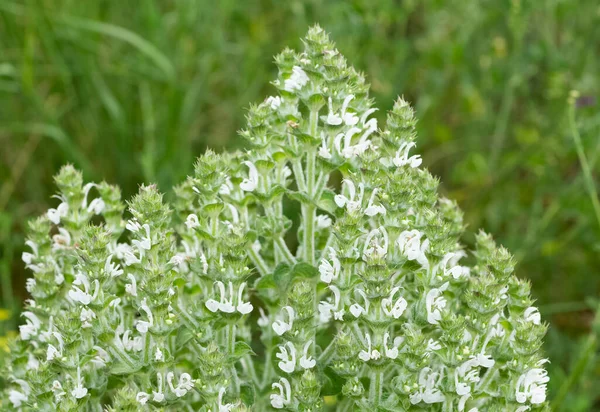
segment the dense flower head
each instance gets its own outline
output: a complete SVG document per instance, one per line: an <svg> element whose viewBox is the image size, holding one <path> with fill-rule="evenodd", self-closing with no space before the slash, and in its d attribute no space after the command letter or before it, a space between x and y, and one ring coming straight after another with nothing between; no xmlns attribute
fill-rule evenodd
<svg viewBox="0 0 600 412"><path fill-rule="evenodd" d="M278 93L249 108L246 128L239 133L248 145L245 152L217 154L208 150L196 163L193 175L175 189L169 206L155 186L143 186L126 207L117 188L106 184L84 184L81 175L68 165L56 176L59 204L31 224L24 262L34 275L26 285L32 297L25 308L19 339L13 343L3 379L2 408L19 410L115 410L195 410L216 412L277 409L293 411L338 410L528 411L545 409L547 376L540 348L546 329L529 295L529 284L513 275L515 261L483 231L475 236L475 250L466 250L460 242L465 227L456 203L437 195L438 180L421 167L422 159L415 151L415 114L409 104L400 97L387 115L385 126L379 125L365 78L348 64L322 29L316 26L304 38L304 52L285 50L275 60L280 72L273 83Z"/></svg>

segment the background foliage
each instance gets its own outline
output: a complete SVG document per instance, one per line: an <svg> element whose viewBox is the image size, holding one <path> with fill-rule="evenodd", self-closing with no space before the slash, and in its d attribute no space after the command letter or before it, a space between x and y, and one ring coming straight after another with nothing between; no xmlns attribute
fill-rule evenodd
<svg viewBox="0 0 600 412"><path fill-rule="evenodd" d="M584 155L597 182L600 147L600 114L596 100L600 83L600 7L595 0L404 0L214 1L196 0L146 1L0 0L0 275L1 283L0 336L16 329L26 275L20 257L25 221L49 208L54 186L50 177L67 161L83 170L86 178L120 184L127 197L143 182L157 182L164 192L191 172L194 158L208 146L216 149L240 145L235 133L243 123L244 109L252 101L260 101L272 90L267 82L276 76L271 57L287 45L298 48L301 37L315 21L325 27L352 64L366 72L379 107L389 109L398 94L414 104L419 118L419 145L426 166L441 178L448 196L459 201L469 225L490 232L519 258L518 274L532 280L534 294L547 321L551 324L545 348L551 360L551 399L572 411L599 410L600 369L596 361L598 328L593 320L600 284L600 232L567 117L569 91L576 88L581 94L575 103L575 116Z"/></svg>

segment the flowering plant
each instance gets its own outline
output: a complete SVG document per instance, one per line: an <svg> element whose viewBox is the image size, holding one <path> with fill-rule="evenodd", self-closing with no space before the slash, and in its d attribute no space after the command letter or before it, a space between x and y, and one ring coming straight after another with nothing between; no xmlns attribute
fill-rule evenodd
<svg viewBox="0 0 600 412"><path fill-rule="evenodd" d="M273 83L280 93L249 109L247 128L240 133L251 148L246 152L217 154L209 151L196 162L194 175L175 189L174 201L168 205L154 186L143 186L125 208L118 189L105 183L84 185L80 173L66 165L56 177L60 204L32 222L23 261L34 275L26 284L33 298L27 304L19 339L12 344L2 399L3 408L22 410L192 410L220 412L239 410L365 410L522 411L545 408L547 376L539 350L546 328L531 300L529 284L513 275L514 260L485 233L476 234L476 249L469 255L458 242L464 228L458 205L437 195L438 180L419 167L422 158L409 152L415 145L415 116L407 102L400 98L388 114L385 129L379 129L365 79L346 63L322 28L313 27L304 40L305 52L284 51L276 59L280 75Z"/></svg>

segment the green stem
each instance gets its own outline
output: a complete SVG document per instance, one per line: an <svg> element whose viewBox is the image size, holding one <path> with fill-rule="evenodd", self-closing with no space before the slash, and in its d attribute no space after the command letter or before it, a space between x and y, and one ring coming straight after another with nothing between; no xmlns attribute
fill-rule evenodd
<svg viewBox="0 0 600 412"><path fill-rule="evenodd" d="M380 405L382 393L382 388L383 372L379 370L374 370L376 371L372 371L370 388L369 399L372 406L376 407Z"/></svg>
<svg viewBox="0 0 600 412"><path fill-rule="evenodd" d="M572 101L569 108L569 123L571 130L572 137L574 141L579 160L584 176L584 182L589 196L593 206L597 222L600 228L600 205L596 188L589 164L587 160L581 138L575 122L575 105Z"/></svg>
<svg viewBox="0 0 600 412"><path fill-rule="evenodd" d="M592 326L592 330L589 334L583 346L580 357L566 380L564 381L552 403L552 410L556 411L560 410L565 399L575 385L582 377L588 365L592 364L592 359L597 349L598 345L597 338L595 330L600 322L600 304L596 311L594 324Z"/></svg>
<svg viewBox="0 0 600 412"><path fill-rule="evenodd" d="M248 247L248 254L254 265L258 271L261 276L265 276L267 274L271 272L266 263L259 254L250 247L249 249Z"/></svg>
<svg viewBox="0 0 600 412"><path fill-rule="evenodd" d="M226 328L225 332L226 336L226 350L228 354L233 355L235 350L236 334L236 325L233 323L229 323ZM230 372L235 395L239 394L240 388L240 384L235 364L233 362L230 367Z"/></svg>

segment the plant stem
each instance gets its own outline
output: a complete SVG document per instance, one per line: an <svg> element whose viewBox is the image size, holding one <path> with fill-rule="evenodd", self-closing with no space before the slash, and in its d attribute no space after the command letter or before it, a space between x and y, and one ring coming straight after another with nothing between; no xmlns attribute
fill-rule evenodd
<svg viewBox="0 0 600 412"><path fill-rule="evenodd" d="M370 387L369 399L372 406L376 407L380 405L382 393L382 386L383 372L379 370L376 370L372 372Z"/></svg>
<svg viewBox="0 0 600 412"><path fill-rule="evenodd" d="M594 209L597 222L600 228L600 203L598 199L598 196L591 170L587 160L581 138L575 122L575 105L573 101L569 108L569 123L571 130L571 134L574 141L577 153L584 177L584 183Z"/></svg>

